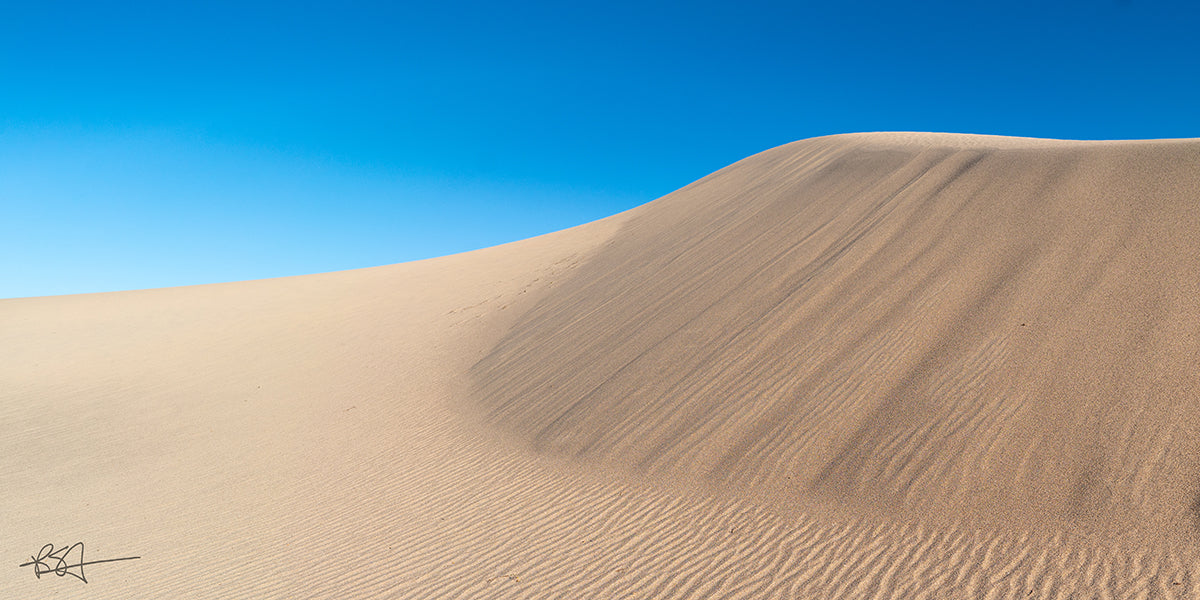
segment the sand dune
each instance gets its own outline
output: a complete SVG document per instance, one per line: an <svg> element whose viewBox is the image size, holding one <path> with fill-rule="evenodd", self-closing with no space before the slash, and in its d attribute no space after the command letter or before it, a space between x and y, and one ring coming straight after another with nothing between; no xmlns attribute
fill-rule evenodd
<svg viewBox="0 0 1200 600"><path fill-rule="evenodd" d="M1080 142L891 132L804 140L755 155L643 207L571 230L470 253L393 266L303 277L145 291L0 301L0 474L0 535L11 563L0 585L13 598L1188 598L1200 593L1200 230L1200 141ZM46 543L66 546L84 541L87 561L139 555L137 560L85 566L88 582L20 567Z"/></svg>

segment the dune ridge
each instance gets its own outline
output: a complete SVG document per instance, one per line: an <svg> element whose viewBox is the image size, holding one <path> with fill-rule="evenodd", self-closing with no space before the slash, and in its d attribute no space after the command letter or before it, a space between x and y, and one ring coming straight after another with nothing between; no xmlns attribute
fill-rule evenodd
<svg viewBox="0 0 1200 600"><path fill-rule="evenodd" d="M11 597L124 598L1189 598L1200 592L1196 507L1196 256L1200 206L1200 141L1079 142L915 133L815 137L755 155L645 206L580 227L498 247L425 261L312 276L156 290L0 301L0 534L9 559L0 586ZM89 560L139 554L140 560L89 566L88 584L16 567L44 544L86 543Z"/></svg>
<svg viewBox="0 0 1200 600"><path fill-rule="evenodd" d="M1200 287L1196 277L1200 230L1200 142L1059 142L938 134L864 134L806 140L758 154L635 211L617 235L573 278L531 310L475 369L477 405L538 449L600 459L652 474L697 473L717 486L756 490L785 503L819 499L929 517L972 516L986 522L1126 535L1133 530L1193 543L1200 518L1196 340L1200 338Z"/></svg>

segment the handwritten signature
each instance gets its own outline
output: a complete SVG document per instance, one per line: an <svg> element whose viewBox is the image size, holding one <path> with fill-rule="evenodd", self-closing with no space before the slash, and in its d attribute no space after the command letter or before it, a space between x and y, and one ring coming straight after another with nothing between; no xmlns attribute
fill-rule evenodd
<svg viewBox="0 0 1200 600"><path fill-rule="evenodd" d="M139 556L89 561L85 563L83 559L84 546L82 541L68 547L64 546L56 550L53 544L47 544L41 548L36 557L31 556L29 561L18 566L22 568L33 566L35 575L39 580L41 575L52 573L60 577L70 575L88 584L83 568L86 565L139 559ZM68 564L69 558L76 549L78 550L78 562Z"/></svg>

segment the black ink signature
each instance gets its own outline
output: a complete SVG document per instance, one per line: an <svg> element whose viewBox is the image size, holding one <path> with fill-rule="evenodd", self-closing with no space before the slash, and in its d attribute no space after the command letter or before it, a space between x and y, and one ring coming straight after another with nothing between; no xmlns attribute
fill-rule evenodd
<svg viewBox="0 0 1200 600"><path fill-rule="evenodd" d="M139 559L137 556L84 562L83 557L84 546L82 541L68 547L63 547L56 551L53 544L45 544L35 557L31 556L31 561L18 566L22 568L33 565L35 575L39 580L41 575L53 573L60 577L70 575L85 583L88 583L83 570L84 565ZM78 562L68 565L68 557L78 548ZM54 567L50 566L49 562L55 562Z"/></svg>

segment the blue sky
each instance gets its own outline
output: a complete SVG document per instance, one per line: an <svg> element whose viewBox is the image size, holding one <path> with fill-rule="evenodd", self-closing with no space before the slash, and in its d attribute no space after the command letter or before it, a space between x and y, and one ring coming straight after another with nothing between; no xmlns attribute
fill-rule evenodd
<svg viewBox="0 0 1200 600"><path fill-rule="evenodd" d="M1200 137L1200 10L1195 3L1121 0L1078 2L564 3L155 2L0 2L0 298L77 293L263 278L387 264L479 248L581 224L649 201L748 155L801 138L853 131L924 130L1085 139Z"/></svg>

